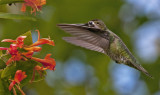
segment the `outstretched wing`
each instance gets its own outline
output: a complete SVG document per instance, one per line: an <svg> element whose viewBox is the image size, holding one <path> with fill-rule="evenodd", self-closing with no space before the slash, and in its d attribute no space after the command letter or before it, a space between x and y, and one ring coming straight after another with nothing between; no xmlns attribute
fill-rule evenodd
<svg viewBox="0 0 160 95"><path fill-rule="evenodd" d="M78 46L79 46L92 50L97 51L102 53L106 53L105 52L104 50L108 48L109 41L106 39L97 35L95 31L90 31L88 27L84 26L82 25L84 24L59 24L58 26L63 30L67 32L68 33L69 33L75 37L64 37L63 39L70 43L74 44Z"/></svg>
<svg viewBox="0 0 160 95"><path fill-rule="evenodd" d="M88 49L99 52L104 53L106 52L101 48L99 47L89 43L85 41L79 39L75 37L63 37L64 40L68 42L77 46L83 47L87 49Z"/></svg>

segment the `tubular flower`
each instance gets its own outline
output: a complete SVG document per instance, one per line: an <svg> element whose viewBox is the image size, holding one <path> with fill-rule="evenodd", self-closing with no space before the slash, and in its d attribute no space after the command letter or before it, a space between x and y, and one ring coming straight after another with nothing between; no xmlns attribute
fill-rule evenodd
<svg viewBox="0 0 160 95"><path fill-rule="evenodd" d="M19 47L15 44L11 44L9 48L7 50L8 53L12 55L17 55L18 53L17 47Z"/></svg>
<svg viewBox="0 0 160 95"><path fill-rule="evenodd" d="M21 10L23 12L27 11L26 10L26 7L29 6L32 8L31 13L31 14L37 12L35 11L40 11L42 7L42 6L46 4L46 0L23 0L26 2L24 3L23 4Z"/></svg>
<svg viewBox="0 0 160 95"><path fill-rule="evenodd" d="M12 55L12 57L8 59L7 63L6 61L6 65L7 65L14 61L18 61L22 59L26 60L25 59L25 58L21 56L22 55L18 53L17 55Z"/></svg>
<svg viewBox="0 0 160 95"><path fill-rule="evenodd" d="M18 36L16 40L9 39L5 39L0 42L11 42L15 44L20 48L22 48L22 47L24 43L25 42L23 42L26 37L27 36L19 36L19 38Z"/></svg>
<svg viewBox="0 0 160 95"><path fill-rule="evenodd" d="M32 59L39 62L45 67L50 70L55 70L56 63L54 59L49 57L51 56L51 54L47 54L45 58L43 59L38 58L34 57L30 58Z"/></svg>
<svg viewBox="0 0 160 95"><path fill-rule="evenodd" d="M10 57L9 59L6 63L6 65L7 65L12 62L15 61L23 60L27 60L27 58L32 58L33 53L35 52L39 52L42 48L37 46L37 45L48 44L54 46L54 42L48 38L41 38L40 40L40 35L39 30L35 30L38 32L38 40L36 42L29 46L25 45L24 44L24 39L28 36L20 36L16 38L16 40L9 39L5 39L0 42L11 42L14 44L11 44L9 48L1 47L0 46L0 50L7 50L7 54L10 54L11 55L11 59ZM24 51L19 51L19 48L23 49L21 50L27 50L23 52ZM48 65L48 66L52 67L49 65ZM45 67L45 64L44 65Z"/></svg>
<svg viewBox="0 0 160 95"><path fill-rule="evenodd" d="M18 48L18 45L16 44L11 44L9 48L1 47L0 46L0 50L7 50L7 53L11 55L11 59L10 57L6 63L6 65L7 65L14 61L18 61L22 59L25 60L27 59L21 55L23 55L29 58L34 54L29 51L29 52L20 53L17 48Z"/></svg>
<svg viewBox="0 0 160 95"><path fill-rule="evenodd" d="M32 78L30 82L31 84L35 78L35 74L36 72L34 71L37 71L42 78L42 71L47 70L47 68L42 67L38 65L36 65L33 70L33 73Z"/></svg>
<svg viewBox="0 0 160 95"><path fill-rule="evenodd" d="M43 48L39 47L33 46L35 47L24 47L25 50L30 51L38 52Z"/></svg>
<svg viewBox="0 0 160 95"><path fill-rule="evenodd" d="M11 90L16 83L20 84L20 83L23 79L27 77L27 76L24 71L23 73L22 70L17 70L15 75L14 80L13 79L9 86L9 90L11 91Z"/></svg>
<svg viewBox="0 0 160 95"><path fill-rule="evenodd" d="M38 65L37 66L36 65L34 69L38 71L43 70L41 71L46 70L48 69L43 67L42 67Z"/></svg>
<svg viewBox="0 0 160 95"><path fill-rule="evenodd" d="M7 50L9 48L1 47L0 46L0 50Z"/></svg>
<svg viewBox="0 0 160 95"><path fill-rule="evenodd" d="M31 58L34 52L32 51L27 51L29 52L25 52L21 54L28 58Z"/></svg>
<svg viewBox="0 0 160 95"><path fill-rule="evenodd" d="M35 30L38 32L38 40L30 46L36 46L44 44L48 44L54 46L55 45L52 39L51 41L50 38L44 38L40 39L40 34L39 30Z"/></svg>
<svg viewBox="0 0 160 95"><path fill-rule="evenodd" d="M7 65L13 61L18 61L22 59L23 59L23 58L19 52L18 53L17 47L19 47L15 44L11 44L9 48L0 47L0 50L7 50L7 54L8 52L11 56L11 58L8 58L10 59L6 62L6 66Z"/></svg>

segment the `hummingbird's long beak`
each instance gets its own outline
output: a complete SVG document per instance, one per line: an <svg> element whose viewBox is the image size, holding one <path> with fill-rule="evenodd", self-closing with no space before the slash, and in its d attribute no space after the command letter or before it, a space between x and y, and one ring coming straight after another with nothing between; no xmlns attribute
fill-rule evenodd
<svg viewBox="0 0 160 95"><path fill-rule="evenodd" d="M67 24L63 23L65 24L57 24L58 27L63 26L67 26L65 25L69 26L73 26L82 27L88 27L88 23L82 24Z"/></svg>

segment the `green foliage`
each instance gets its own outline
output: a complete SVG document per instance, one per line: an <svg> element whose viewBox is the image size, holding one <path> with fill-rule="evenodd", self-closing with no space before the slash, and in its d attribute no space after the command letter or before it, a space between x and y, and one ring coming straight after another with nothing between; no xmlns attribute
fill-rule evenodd
<svg viewBox="0 0 160 95"><path fill-rule="evenodd" d="M10 19L23 20L27 20L36 21L37 19L36 18L32 16L28 16L20 14L16 14L6 13L0 13L0 18L6 19Z"/></svg>
<svg viewBox="0 0 160 95"><path fill-rule="evenodd" d="M32 36L31 31L29 31L20 36L27 36L24 40L24 44L26 45L30 45L34 42L32 42L32 38L31 34Z"/></svg>
<svg viewBox="0 0 160 95"><path fill-rule="evenodd" d="M14 79L14 75L16 71L16 64L12 63L14 64L10 64L12 65L6 67L6 68L3 69L1 76L2 80L4 78L8 79L10 76L13 76Z"/></svg>
<svg viewBox="0 0 160 95"><path fill-rule="evenodd" d="M17 3L21 3L25 1L23 0L0 0L0 5L5 4Z"/></svg>

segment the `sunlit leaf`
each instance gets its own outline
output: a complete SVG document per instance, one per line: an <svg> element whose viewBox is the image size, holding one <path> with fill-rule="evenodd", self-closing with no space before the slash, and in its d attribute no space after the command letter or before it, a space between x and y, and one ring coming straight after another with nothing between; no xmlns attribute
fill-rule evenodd
<svg viewBox="0 0 160 95"><path fill-rule="evenodd" d="M1 75L1 78L5 78L11 76L12 75L13 76L15 74L16 70L16 65L17 64L13 63L12 64L7 66L3 71Z"/></svg>
<svg viewBox="0 0 160 95"><path fill-rule="evenodd" d="M3 54L1 49L0 52L0 69L6 68L4 67L6 66L4 61L1 59L1 58Z"/></svg>
<svg viewBox="0 0 160 95"><path fill-rule="evenodd" d="M2 79L1 80L1 76L0 78L0 95L11 95L11 94L8 89L8 84L9 86L8 82ZM0 77L2 72L3 72L2 68L0 71Z"/></svg>
<svg viewBox="0 0 160 95"><path fill-rule="evenodd" d="M36 18L32 16L28 16L20 14L16 14L6 13L0 13L0 18L6 19L10 19L23 20L27 20L36 21L37 19Z"/></svg>
<svg viewBox="0 0 160 95"><path fill-rule="evenodd" d="M32 36L31 31L29 31L21 35L23 36L27 36L27 38L25 38L24 43L26 45L31 45L33 43L32 40Z"/></svg>
<svg viewBox="0 0 160 95"><path fill-rule="evenodd" d="M5 4L18 3L18 2L21 3L25 1L23 0L0 0L0 5Z"/></svg>

